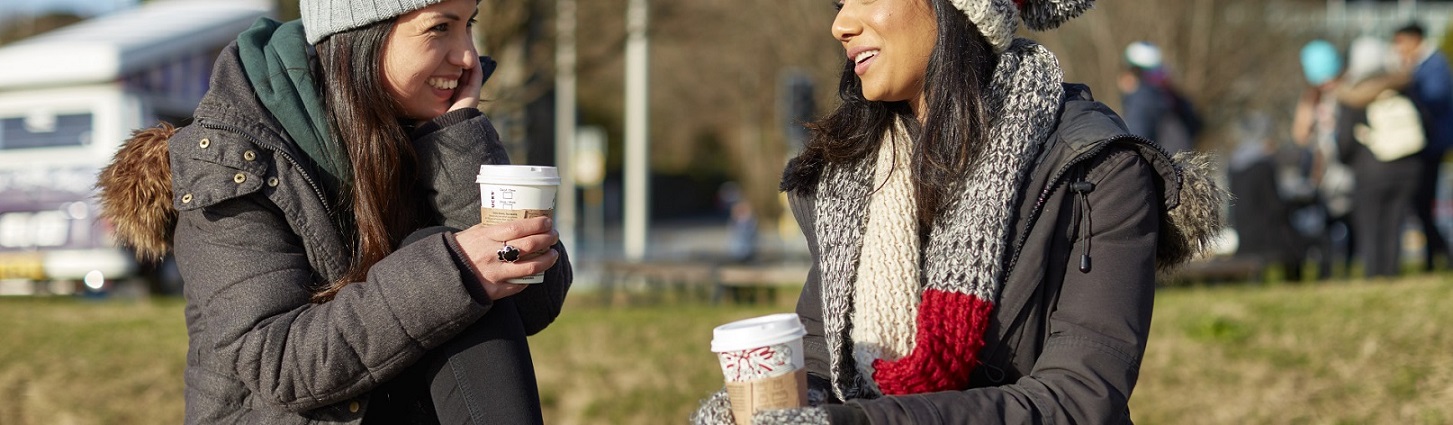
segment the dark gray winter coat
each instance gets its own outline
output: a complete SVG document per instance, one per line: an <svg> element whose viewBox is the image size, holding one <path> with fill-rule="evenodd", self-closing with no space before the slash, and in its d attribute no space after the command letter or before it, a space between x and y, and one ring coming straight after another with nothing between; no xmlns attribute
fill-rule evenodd
<svg viewBox="0 0 1453 425"><path fill-rule="evenodd" d="M171 247L184 280L189 347L185 375L186 423L357 423L368 410L370 392L491 311L516 312L525 334L538 333L557 317L572 276L564 251L544 282L512 297L492 302L482 292L451 232L437 233L400 248L372 268L366 281L347 286L327 303L313 304L309 299L318 287L343 275L353 254L333 216L337 214L312 164L256 99L240 64L235 43L223 51L215 67L210 90L197 109L193 123L169 135L159 130L142 132L125 146L102 177L103 201L122 238L145 253L157 254ZM475 109L449 113L414 130L415 143L435 225L464 229L479 222L479 190L473 179L480 165L509 163L491 123Z"/></svg>
<svg viewBox="0 0 1453 425"><path fill-rule="evenodd" d="M1176 163L1150 141L1128 134L1119 118L1102 104L1093 101L1084 86L1066 85L1066 99L1056 131L1034 170L1010 232L1015 253L978 358L982 359L967 390L852 400L874 424L1065 423L1095 424L1130 423L1127 403L1137 379L1150 328L1157 266L1183 261L1214 228L1222 194L1209 183L1204 164ZM826 388L831 367L825 339L819 270L813 266L796 310L809 331L805 341L807 367L815 388ZM814 195L794 190L789 202L816 260L822 249L814 232ZM1086 207L1068 187L1081 180L1093 183ZM1079 271L1082 253L1092 258L1090 272ZM834 420L854 416L829 406L830 415ZM1087 211L1092 220L1081 221Z"/></svg>

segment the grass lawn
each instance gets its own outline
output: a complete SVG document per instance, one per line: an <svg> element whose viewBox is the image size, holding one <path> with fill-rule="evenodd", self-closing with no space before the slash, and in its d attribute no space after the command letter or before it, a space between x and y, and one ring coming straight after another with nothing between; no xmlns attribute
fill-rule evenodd
<svg viewBox="0 0 1453 425"><path fill-rule="evenodd" d="M1453 333L1442 328L1453 324L1453 279L1425 275L1398 281L1163 289L1158 295L1151 342L1130 408L1141 424L1346 423L1453 424ZM186 341L180 300L96 301L77 299L0 298L0 424L128 424L181 422L183 369ZM708 347L711 327L727 321L792 309L791 294L774 304L753 306L684 305L602 308L579 296L556 324L531 340L548 424L681 424L700 398L720 387L720 372Z"/></svg>

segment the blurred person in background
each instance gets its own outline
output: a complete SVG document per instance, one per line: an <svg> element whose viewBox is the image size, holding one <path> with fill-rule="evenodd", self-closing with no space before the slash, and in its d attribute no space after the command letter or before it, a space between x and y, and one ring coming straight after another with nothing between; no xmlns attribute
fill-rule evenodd
<svg viewBox="0 0 1453 425"><path fill-rule="evenodd" d="M1174 85L1165 66L1162 50L1153 43L1138 41L1126 46L1125 57L1128 67L1121 75L1118 81L1122 96L1122 114L1125 122L1132 133L1155 142L1172 154L1193 150L1195 139L1202 124L1191 103Z"/></svg>
<svg viewBox="0 0 1453 425"><path fill-rule="evenodd" d="M1423 162L1413 201L1413 211L1420 223L1426 237L1424 269L1432 271L1440 257L1448 262L1447 266L1453 266L1453 255L1446 240L1437 225L1434 213L1438 199L1436 190L1445 154L1448 148L1453 146L1453 72L1445 55L1439 51L1436 44L1426 40L1424 29L1418 23L1411 23L1395 31L1392 44L1403 72L1411 74L1411 81L1403 90L1421 112L1424 133L1427 140L1425 148L1419 155Z"/></svg>
<svg viewBox="0 0 1453 425"><path fill-rule="evenodd" d="M1211 180L1206 158L1190 153L1171 158L1162 149L1128 132L1110 109L1092 98L1086 85L1066 84L1056 55L1030 40L1014 37L1021 20L1032 30L1050 30L1090 8L1089 0L843 0L830 29L846 53L837 109L811 125L813 132L802 153L786 166L782 183L814 261L796 310L808 332L804 340L809 407L758 412L754 424L1025 423L1054 422L1107 424L1130 423L1128 407L1148 338L1157 269L1172 267L1201 252L1218 228L1223 195ZM710 396L692 417L694 423L725 424L734 422L725 389Z"/></svg>
<svg viewBox="0 0 1453 425"><path fill-rule="evenodd" d="M729 248L730 260L735 263L748 263L756 260L758 251L758 221L750 203L745 199L741 199L731 205L730 214L730 244Z"/></svg>
<svg viewBox="0 0 1453 425"><path fill-rule="evenodd" d="M1371 37L1358 37L1349 48L1347 69L1336 92L1341 118L1336 129L1336 139L1340 157L1351 166L1356 182L1353 198L1353 226L1366 277L1389 277L1398 275L1400 270L1402 230L1417 189L1416 181L1423 172L1425 161L1418 153L1424 143L1422 126L1416 109L1409 100L1398 91L1407 86L1409 77L1406 73L1388 72L1390 53L1384 41ZM1369 111L1392 106L1395 112L1399 101L1402 106L1400 120L1395 113L1391 122L1383 119L1369 120Z"/></svg>
<svg viewBox="0 0 1453 425"><path fill-rule="evenodd" d="M1304 176L1312 196L1308 206L1293 215L1298 228L1303 232L1317 250L1319 279L1331 277L1334 260L1342 260L1343 274L1347 276L1354 247L1350 220L1355 182L1352 171L1340 158L1336 140L1338 124L1343 119L1335 93L1339 86L1342 69L1341 55L1335 46L1324 40L1313 40L1300 50L1300 60L1308 86L1299 99L1295 109L1292 130L1293 142L1310 155Z"/></svg>
<svg viewBox="0 0 1453 425"><path fill-rule="evenodd" d="M186 423L542 423L541 408L526 336L544 329L559 313L571 280L571 269L548 217L480 226L480 191L474 179L480 165L510 162L493 127L476 106L490 60L477 56L470 29L477 11L476 0L402 0L386 2L302 0L302 21L260 20L220 53L210 87L188 127L139 130L100 177L106 212L126 242L155 257L170 248L183 275L189 345L185 375ZM525 285L508 281L545 271L544 283Z"/></svg>
<svg viewBox="0 0 1453 425"><path fill-rule="evenodd" d="M758 248L758 220L749 201L736 182L726 182L718 189L718 199L721 204L728 214L727 225L728 229L727 246L727 261L733 263L749 263L757 260Z"/></svg>
<svg viewBox="0 0 1453 425"><path fill-rule="evenodd" d="M1237 247L1234 257L1251 259L1262 264L1279 266L1288 281L1300 281L1309 238L1303 237L1293 225L1292 203L1288 201L1282 180L1286 176L1281 172L1281 147L1275 137L1272 119L1266 113L1251 113L1243 117L1238 127L1240 141L1231 153L1228 163L1228 185L1233 198L1230 217L1237 236Z"/></svg>

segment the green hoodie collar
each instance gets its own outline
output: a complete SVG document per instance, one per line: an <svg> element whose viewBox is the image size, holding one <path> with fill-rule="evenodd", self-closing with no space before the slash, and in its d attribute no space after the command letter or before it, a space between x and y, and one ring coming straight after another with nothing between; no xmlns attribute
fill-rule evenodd
<svg viewBox="0 0 1453 425"><path fill-rule="evenodd" d="M335 195L350 178L346 153L341 145L331 138L326 119L326 111L320 89L312 74L312 68L316 59L311 46L307 43L300 19L283 23L267 18L260 18L250 28L239 35L237 41L242 66L260 102L279 122L290 137L318 167L325 186Z"/></svg>

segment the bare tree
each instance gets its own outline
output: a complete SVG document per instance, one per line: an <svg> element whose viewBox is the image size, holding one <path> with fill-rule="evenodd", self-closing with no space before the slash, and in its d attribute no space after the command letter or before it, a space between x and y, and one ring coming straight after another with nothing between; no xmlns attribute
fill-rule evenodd
<svg viewBox="0 0 1453 425"><path fill-rule="evenodd" d="M2 45L56 29L82 21L81 17L68 13L48 13L35 16L20 14L13 16L7 16L0 20L0 45Z"/></svg>
<svg viewBox="0 0 1453 425"><path fill-rule="evenodd" d="M1263 112L1288 123L1297 94L1304 88L1296 52L1304 42L1320 35L1317 28L1287 24L1277 17L1316 12L1321 2L1268 2L1256 0L1184 0L1165 2L1098 2L1096 9L1050 33L1027 35L1042 42L1059 56L1068 80L1089 83L1099 100L1118 109L1121 98L1114 80L1126 67L1124 48L1133 41L1149 41L1161 47L1171 78L1179 89L1190 97L1205 121L1206 129L1197 143L1202 150L1220 150L1231 136L1226 129L1244 114L1254 111Z"/></svg>
<svg viewBox="0 0 1453 425"><path fill-rule="evenodd" d="M776 188L787 153L784 116L778 112L779 80L785 69L801 69L815 81L819 115L835 106L838 75L843 62L842 49L828 32L834 15L830 2L757 0L651 1L651 114L652 168L657 173L688 174L706 167L731 174L768 223L780 212ZM1124 69L1123 48L1135 39L1160 44L1177 86L1192 98L1208 125L1198 145L1209 150L1223 144L1228 134L1220 130L1248 111L1260 110L1285 119L1301 86L1295 49L1318 34L1311 29L1284 24L1277 18L1315 10L1326 4L1318 0L1267 2L1256 0L1182 0L1157 2L1098 2L1096 9L1052 32L1022 34L1045 44L1061 58L1068 80L1089 83L1099 100L1118 108L1120 101L1114 78ZM554 69L554 0L493 0L482 3L477 28L482 53L496 57L501 66L485 88L485 110L495 117L518 159L526 147L553 144L552 125L525 125L531 121L552 120L552 109L530 107L550 100ZM612 136L608 169L619 169L623 102L625 18L626 0L594 0L577 2L578 101L583 122L605 126Z"/></svg>
<svg viewBox="0 0 1453 425"><path fill-rule="evenodd" d="M729 170L759 214L773 220L781 212L776 190L787 153L785 128L791 124L779 109L780 79L788 70L801 70L817 82L821 99L816 104L828 104L829 88L834 87L843 58L841 48L828 31L834 14L830 3L763 0L701 0L668 3L656 11L661 18L653 33L653 72L667 73L655 81L653 119L665 123L652 131L664 157L656 165L667 170L681 170L692 166L694 140L719 143L731 166Z"/></svg>

